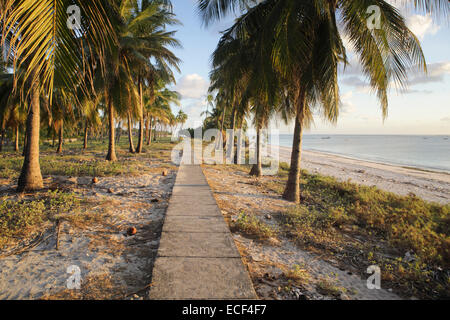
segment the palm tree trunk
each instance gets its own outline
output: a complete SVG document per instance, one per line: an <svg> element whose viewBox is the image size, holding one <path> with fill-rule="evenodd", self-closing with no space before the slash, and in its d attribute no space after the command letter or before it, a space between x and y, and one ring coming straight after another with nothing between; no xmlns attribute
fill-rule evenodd
<svg viewBox="0 0 450 320"><path fill-rule="evenodd" d="M17 152L19 151L19 125L17 125L15 129L15 147L14 151Z"/></svg>
<svg viewBox="0 0 450 320"><path fill-rule="evenodd" d="M119 144L120 143L120 139L122 131L121 126L121 121L118 121L117 133L116 138L116 144Z"/></svg>
<svg viewBox="0 0 450 320"><path fill-rule="evenodd" d="M27 129L25 125L24 131L23 146L22 152L22 156L25 156L25 152L27 143L27 135L26 133Z"/></svg>
<svg viewBox="0 0 450 320"><path fill-rule="evenodd" d="M242 149L241 151L242 141L243 143L243 138L242 131L238 136L236 151L234 155L234 163L240 165L242 161L241 157L242 152L245 152L245 146L243 151ZM241 131L242 129L243 117L241 117L241 118L238 122L238 127Z"/></svg>
<svg viewBox="0 0 450 320"><path fill-rule="evenodd" d="M146 122L146 131L145 135L146 139L146 144L149 145L150 145L150 130L151 122L151 118L147 113Z"/></svg>
<svg viewBox="0 0 450 320"><path fill-rule="evenodd" d="M64 121L62 120L60 120L60 127L58 139L58 144L57 153L62 153L63 139L63 131Z"/></svg>
<svg viewBox="0 0 450 320"><path fill-rule="evenodd" d="M18 186L17 190L18 192L39 190L43 188L43 181L40 168L39 159L40 110L39 97L40 99L40 92L38 76L34 71L32 77L33 81L31 87L31 103L27 118L26 143L24 151L24 160L22 170L18 180Z"/></svg>
<svg viewBox="0 0 450 320"><path fill-rule="evenodd" d="M151 145L150 144L152 141L152 136L153 122L153 118L151 115L149 118L149 129L148 136L147 145Z"/></svg>
<svg viewBox="0 0 450 320"><path fill-rule="evenodd" d="M84 136L84 140L83 149L85 150L87 149L88 137L88 122L86 119L85 123Z"/></svg>
<svg viewBox="0 0 450 320"><path fill-rule="evenodd" d="M117 159L115 149L115 136L114 115L114 111L112 103L109 97L107 99L108 112L109 120L109 140L108 153L106 159L106 160L111 161L116 161Z"/></svg>
<svg viewBox="0 0 450 320"><path fill-rule="evenodd" d="M132 130L132 123L130 113L128 113L128 128L129 146L129 151L130 153L134 153L136 152L133 141Z"/></svg>
<svg viewBox="0 0 450 320"><path fill-rule="evenodd" d="M225 105L223 112L221 126L220 133L220 137L218 137L218 140L216 144L216 150L218 150L221 146L221 144L223 149L224 145L223 133L225 118L226 111L226 107Z"/></svg>
<svg viewBox="0 0 450 320"><path fill-rule="evenodd" d="M236 107L233 107L232 117L231 126L232 131L232 135L230 139L227 143L229 142L230 144L228 147L227 159L229 159L229 161L235 163L234 160L235 159L234 154L235 141L234 137L235 133L235 129L236 111L237 113Z"/></svg>
<svg viewBox="0 0 450 320"><path fill-rule="evenodd" d="M298 98L297 103L297 112L295 122L295 126L291 159L290 169L287 183L283 195L283 199L297 203L300 203L300 179L301 167L300 169L301 159L302 138L303 132L303 124L305 104L305 95L303 91L301 91Z"/></svg>
<svg viewBox="0 0 450 320"><path fill-rule="evenodd" d="M1 129L3 130L0 130L1 137L0 140L0 152L2 152L3 148L3 144L4 140L5 130Z"/></svg>
<svg viewBox="0 0 450 320"><path fill-rule="evenodd" d="M138 79L139 90L140 106L140 115L141 115L139 123L139 137L138 146L136 152L137 153L142 153L143 146L144 130L144 113L143 96L142 81L140 76Z"/></svg>
<svg viewBox="0 0 450 320"><path fill-rule="evenodd" d="M261 152L261 148L260 150L261 144L261 137L260 128L257 128L257 144L256 148L257 158L257 164L254 164L251 170L250 175L260 177L262 176L262 169Z"/></svg>

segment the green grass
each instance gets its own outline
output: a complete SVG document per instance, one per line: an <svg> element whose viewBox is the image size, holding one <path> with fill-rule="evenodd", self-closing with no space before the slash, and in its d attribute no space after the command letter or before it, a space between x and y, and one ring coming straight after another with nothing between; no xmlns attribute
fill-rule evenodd
<svg viewBox="0 0 450 320"><path fill-rule="evenodd" d="M364 186L349 182L340 182L333 178L314 174L303 171L301 181L301 204L280 214L284 232L303 247L323 252L347 262L354 262L356 257L361 269L370 264L378 264L382 269L382 279L388 281L411 294L423 297L439 297L450 296L450 281L444 272L450 268L450 205L442 205L425 201L413 195L401 196L372 187ZM288 165L282 163L278 177L265 181L266 187L280 194L283 190L289 169ZM415 261L407 261L404 257L407 251L414 252ZM433 280L436 275L441 279L437 282Z"/></svg>
<svg viewBox="0 0 450 320"><path fill-rule="evenodd" d="M171 151L175 144L170 142L169 138L156 142L144 148L145 153L139 154L132 154L128 152L128 137L122 137L116 148L116 152L118 157L118 161L114 162L105 161L107 150L107 140L93 140L89 142L87 150L83 150L81 140L64 144L63 154L56 154L55 149L50 143L43 142L40 147L40 159L41 171L43 175L79 176L113 176L126 174L131 175L136 175L146 171L149 168L148 161L162 161L166 162L165 166L170 166L170 157ZM23 162L23 158L20 153L12 152L9 146L4 153L0 153L0 178L10 179L18 179Z"/></svg>
<svg viewBox="0 0 450 320"><path fill-rule="evenodd" d="M56 147L52 147L50 143L41 140L40 151L40 168L43 176L55 175L76 177L83 176L94 176L98 177L124 175L136 175L164 168L172 168L173 166L170 161L171 151L175 144L168 138L153 143L149 146L145 145L143 154L132 154L128 152L128 137L123 136L116 146L118 161L114 162L105 161L107 150L107 140L90 140L86 151L82 149L83 144L81 139L65 143L62 154L55 154ZM46 223L53 220L59 215L64 215L64 219L80 225L99 219L98 215L73 214L80 206L80 202L73 194L60 192L38 192L21 198L16 196L0 197L0 249L27 239L35 234ZM13 152L10 146L5 146L5 151L0 154L0 178L14 180L18 178L23 162L21 152Z"/></svg>

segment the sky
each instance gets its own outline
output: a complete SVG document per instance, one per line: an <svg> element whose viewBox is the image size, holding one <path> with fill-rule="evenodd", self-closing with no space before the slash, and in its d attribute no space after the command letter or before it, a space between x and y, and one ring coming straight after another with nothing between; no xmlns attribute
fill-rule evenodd
<svg viewBox="0 0 450 320"><path fill-rule="evenodd" d="M368 88L364 78L359 70L358 62L352 53L351 47L347 47L351 65L338 75L342 105L339 119L336 125L329 124L316 117L314 125L306 132L313 134L428 134L450 135L450 22L443 19L437 20L431 16L410 11L404 13L409 27L420 40L426 59L428 67L427 75L415 71L410 74L408 91L399 93L394 89L389 92L389 113L387 119L383 121L378 101L374 93ZM233 16L204 28L195 5L195 0L172 0L175 14L183 25L174 27L178 30L175 37L181 41L183 47L173 50L182 61L180 66L181 72L176 74L177 84L173 87L182 95L181 108L190 117L184 127L199 127L205 117L199 115L207 109L205 99L209 83L209 73L211 69L211 56L221 36L220 32L232 25ZM293 124L285 124L275 118L271 123L271 127L276 128L282 133L293 133ZM174 107L175 112L180 108Z"/></svg>

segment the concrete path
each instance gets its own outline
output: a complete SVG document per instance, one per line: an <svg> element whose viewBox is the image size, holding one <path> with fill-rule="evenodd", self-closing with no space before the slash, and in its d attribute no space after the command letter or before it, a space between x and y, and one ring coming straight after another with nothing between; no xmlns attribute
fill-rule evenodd
<svg viewBox="0 0 450 320"><path fill-rule="evenodd" d="M149 295L150 299L174 299L178 300L191 299L253 299L257 298L248 273L242 262L227 225L215 200L200 165L186 165L182 164L179 169L163 228L158 254L153 271L152 286Z"/></svg>

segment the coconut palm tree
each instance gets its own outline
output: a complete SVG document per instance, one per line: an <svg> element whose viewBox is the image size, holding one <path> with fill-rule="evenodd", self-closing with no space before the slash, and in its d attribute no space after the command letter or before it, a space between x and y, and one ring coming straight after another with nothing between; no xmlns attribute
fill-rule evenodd
<svg viewBox="0 0 450 320"><path fill-rule="evenodd" d="M147 144L150 144L152 138L153 124L159 123L160 124L168 124L170 121L170 119L175 119L172 113L171 106L169 105L173 104L179 106L180 104L180 96L178 92L169 89L165 87L165 82L160 79L155 86L153 92L148 92L145 96L145 111L149 120L149 123L147 137Z"/></svg>
<svg viewBox="0 0 450 320"><path fill-rule="evenodd" d="M407 70L418 66L419 70L426 70L425 60L418 40L407 27L404 19L395 8L385 1L369 1L317 0L313 1L281 0L249 1L243 0L198 0L198 6L206 24L222 17L240 5L244 13L237 21L229 33L238 36L249 34L256 39L257 50L265 56L264 63L260 66L265 70L264 78L271 79L279 78L283 84L292 113L295 117L295 124L290 173L283 198L299 203L300 197L300 170L302 135L304 128L311 120L314 109L318 109L325 119L335 123L339 113L338 66L348 62L342 40L343 35L348 37L362 66L362 70L369 80L371 87L375 90L380 101L383 117L387 115L388 105L387 92L390 84L394 82L400 86L406 86ZM425 1L414 1L415 6L435 13L437 8L446 15L450 10L450 4L446 1L431 1L434 5L430 5ZM375 30L368 25L366 11L369 5L379 5L381 15L380 28Z"/></svg>
<svg viewBox="0 0 450 320"><path fill-rule="evenodd" d="M97 127L101 125L101 120L99 111L99 107L102 97L100 94L95 96L90 96L84 95L80 97L79 108L77 108L79 121L81 122L84 127L83 138L83 150L86 150L88 146L88 135L90 130Z"/></svg>
<svg viewBox="0 0 450 320"><path fill-rule="evenodd" d="M141 153L143 149L144 139L144 94L148 87L152 93L151 89L161 80L167 83L174 82L175 80L173 75L172 68L179 71L178 65L180 61L168 48L171 47L180 47L179 43L174 37L175 32L170 32L166 30L167 26L175 25L180 23L175 18L171 8L171 2L159 0L147 1L128 0L122 2L121 11L126 27L123 33L128 49L127 53L129 61L129 65L135 82L138 88L139 96L140 113L139 126L139 138L136 152ZM149 119L147 119L147 131L149 127Z"/></svg>
<svg viewBox="0 0 450 320"><path fill-rule="evenodd" d="M16 1L2 0L0 4L1 10L0 18L2 46L6 44L9 49L8 59L12 62L14 70L15 85L17 89L23 92L23 102L28 96L30 104L26 128L26 143L24 163L18 183L18 191L42 189L43 184L39 161L40 98L40 96L47 96L51 105L53 94L54 82L65 83L68 88L74 88L80 85L79 76L81 70L86 71L93 66L89 64L91 55L101 55L111 42L113 33L105 9L110 6L109 1L103 0L82 1L74 0L49 1L45 0L20 0ZM80 10L80 20L71 25L77 28L68 28L67 8L75 4ZM84 50L87 46L91 50Z"/></svg>
<svg viewBox="0 0 450 320"><path fill-rule="evenodd" d="M187 121L188 119L188 115L184 112L181 110L180 110L177 115L176 118L176 124L179 125L180 125L180 130L182 130L184 125ZM177 128L174 129L177 131Z"/></svg>
<svg viewBox="0 0 450 320"><path fill-rule="evenodd" d="M257 163L252 169L251 174L261 176L260 135L261 130L267 125L276 100L276 94L268 95L269 90L268 86L276 87L279 82L276 78L269 82L264 77L263 71L264 61L260 58L265 58L258 53L255 41L255 37L251 37L251 34L243 32L238 36L232 33L233 28L224 33L215 51L214 51L212 60L214 69L211 73L211 86L210 91L215 90L221 90L227 93L231 98L232 107L230 125L232 132L230 144L227 149L227 159L233 159L237 162L237 154L234 156L234 136L236 121L242 126L244 117L252 111L254 116L254 123L257 129ZM270 90L275 93L278 90ZM238 141L239 145L243 141Z"/></svg>
<svg viewBox="0 0 450 320"><path fill-rule="evenodd" d="M200 114L202 115L200 116L205 115L205 121L208 116L209 112L209 108L213 109L214 107L214 96L211 94L207 94L206 97L206 110Z"/></svg>
<svg viewBox="0 0 450 320"><path fill-rule="evenodd" d="M140 1L120 1L120 21L116 26L119 42L118 47L108 60L112 61L109 74L105 78L109 81L104 83L105 90L105 99L109 116L110 140L107 160L112 161L116 160L114 140L115 135L114 122L114 107L118 110L124 111L127 102L119 104L110 101L116 87L128 88L121 93L129 92L131 95L134 91L133 86L137 86L139 113L139 138L136 152L141 153L143 148L144 112L144 92L151 89L158 77L171 81L175 80L170 67L178 68L179 59L166 47L179 45L177 40L173 38L174 32L165 31L166 25L172 25L177 23L168 7L169 1L144 1ZM134 96L125 98L134 106ZM134 149L130 145L130 150Z"/></svg>

